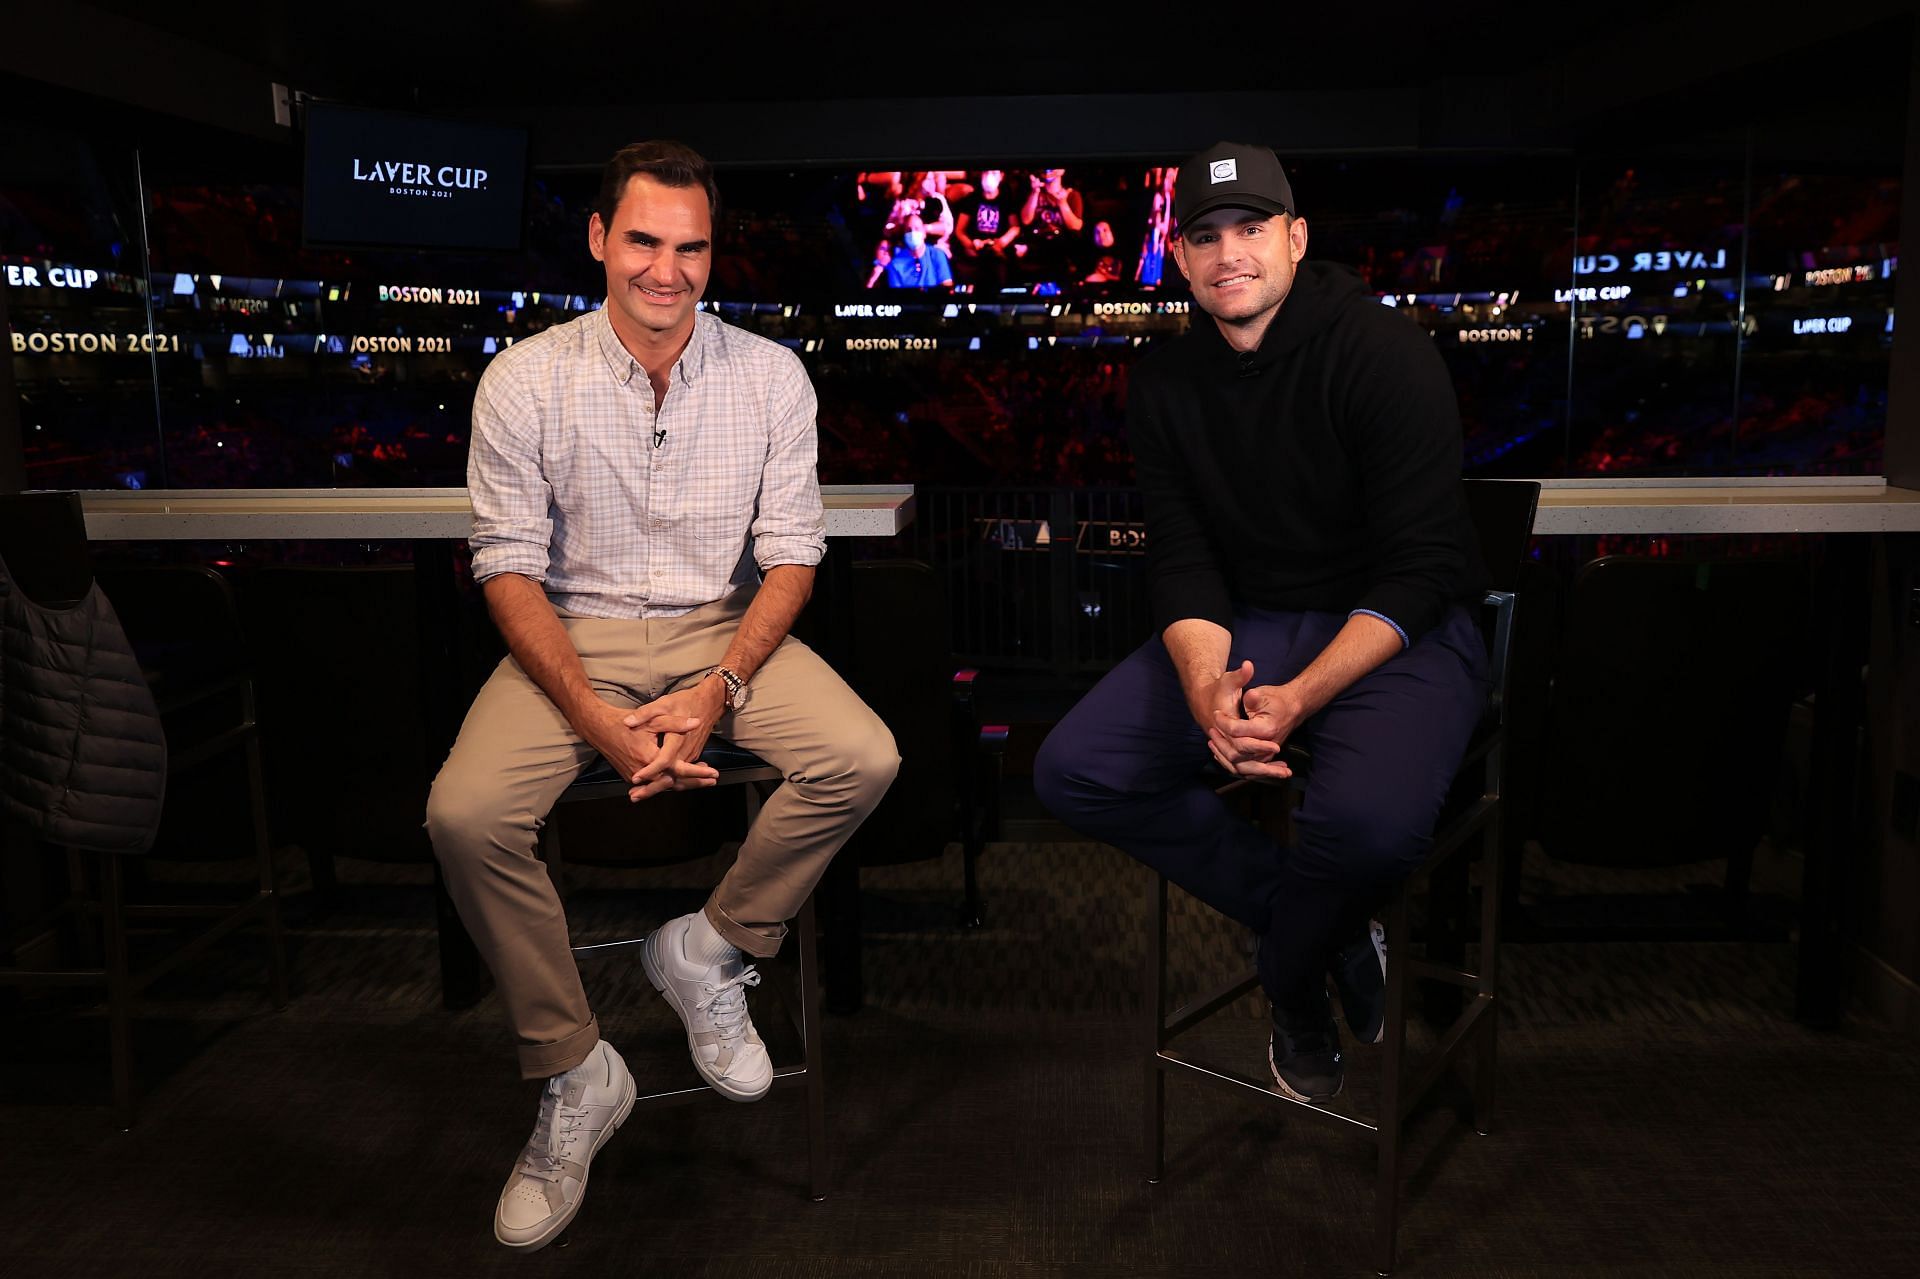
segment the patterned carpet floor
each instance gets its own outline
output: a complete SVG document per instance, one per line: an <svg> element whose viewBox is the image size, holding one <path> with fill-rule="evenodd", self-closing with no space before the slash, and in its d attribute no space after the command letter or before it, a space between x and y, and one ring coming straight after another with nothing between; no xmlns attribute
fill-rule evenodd
<svg viewBox="0 0 1920 1279"><path fill-rule="evenodd" d="M267 1009L258 944L237 937L157 988L135 1036L147 1093L131 1133L108 1126L102 1018L69 996L0 1006L0 1139L6 1151L0 1255L17 1275L749 1275L755 1277L1371 1274L1372 1150L1346 1134L1179 1081L1169 1083L1168 1174L1158 1187L1142 1180L1140 1017L1146 872L1098 844L1035 842L991 845L982 862L987 926L955 927L959 856L865 871L867 1008L825 1027L833 1194L808 1201L804 1117L795 1092L744 1107L719 1101L643 1115L606 1146L568 1248L519 1258L492 1242L491 1206L531 1122L536 1091L516 1079L494 998L456 1014L440 1008L427 868L347 860L333 901L316 900L296 854L285 865L295 1000L282 1012ZM1520 943L1504 947L1496 1130L1480 1138L1452 1114L1464 1085L1415 1118L1400 1237L1400 1275L1831 1275L1896 1270L1920 1250L1920 1068L1911 1044L1866 1021L1819 1033L1792 1020L1794 949L1787 943ZM636 870L577 868L570 909L578 942L633 935L701 901L718 861ZM605 1031L644 1083L692 1083L680 1029L630 958L603 958L582 969ZM1176 893L1172 976L1181 990L1245 963L1239 930ZM1253 1074L1264 1066L1264 1009L1251 997L1190 1037L1193 1046ZM1348 1107L1366 1107L1377 1091L1378 1048L1350 1049ZM1614 886L1641 890L1713 878L1712 867L1624 875ZM777 1055L792 1048L763 993L754 1006ZM1598 873L1548 867L1559 887L1592 888Z"/></svg>

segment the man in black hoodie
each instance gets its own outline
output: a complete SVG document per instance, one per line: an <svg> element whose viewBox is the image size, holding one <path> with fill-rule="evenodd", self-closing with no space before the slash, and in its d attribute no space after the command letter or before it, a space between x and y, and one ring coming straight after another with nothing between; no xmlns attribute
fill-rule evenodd
<svg viewBox="0 0 1920 1279"><path fill-rule="evenodd" d="M1429 337L1398 312L1380 305L1348 269L1304 259L1309 235L1280 162L1266 147L1224 142L1187 160L1176 179L1174 256L1201 312L1189 333L1144 358L1131 381L1129 427L1146 508L1151 599L1158 635L1120 664L1053 730L1035 763L1036 790L1051 810L1074 829L1116 845L1259 934L1259 975L1273 1005L1272 1076L1297 1100L1327 1100L1339 1092L1344 1074L1325 976L1333 973L1350 1031L1363 1043L1382 1036L1384 941L1368 918L1431 847L1431 830L1487 694L1485 653L1469 611L1485 580L1460 484L1461 435L1454 389ZM1225 806L1206 763L1247 778L1288 778L1279 748L1296 739L1313 754L1290 848L1282 848Z"/></svg>

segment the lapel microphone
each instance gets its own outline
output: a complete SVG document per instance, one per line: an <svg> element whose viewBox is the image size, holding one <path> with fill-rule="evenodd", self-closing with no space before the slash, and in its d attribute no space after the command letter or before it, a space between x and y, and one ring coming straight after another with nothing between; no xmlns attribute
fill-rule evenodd
<svg viewBox="0 0 1920 1279"><path fill-rule="evenodd" d="M1262 371L1254 362L1256 353L1252 351L1238 353L1236 376L1240 378L1251 378L1259 376Z"/></svg>
<svg viewBox="0 0 1920 1279"><path fill-rule="evenodd" d="M654 449L658 449L663 446L667 436L667 430L663 427L657 429L653 432L652 441Z"/></svg>

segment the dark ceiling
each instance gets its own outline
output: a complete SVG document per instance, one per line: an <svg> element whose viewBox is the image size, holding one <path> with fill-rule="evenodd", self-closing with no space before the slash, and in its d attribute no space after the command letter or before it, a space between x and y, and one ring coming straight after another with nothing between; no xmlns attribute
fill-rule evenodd
<svg viewBox="0 0 1920 1279"><path fill-rule="evenodd" d="M998 156L1023 138L1039 153L1105 154L1105 148L1174 150L1239 122L1308 150L1483 146L1573 149L1678 132L1752 131L1803 152L1901 151L1918 0L1831 0L1816 6L1710 0L1573 6L1511 0L1203 6L1082 3L833 7L754 0L690 8L607 0L469 0L468 4L221 0L158 7L145 0L84 0L55 10L24 10L6 26L35 28L51 47L97 25L108 54L77 67L0 53L11 73L268 139L277 135L259 89L264 78L317 98L532 125L537 161L567 167L657 125L722 155L821 158L837 138L864 156L966 155L984 146ZM1178 146L1150 139L1149 120L1184 120Z"/></svg>
<svg viewBox="0 0 1920 1279"><path fill-rule="evenodd" d="M1568 58L1612 56L1620 42L1689 41L1688 29L1761 20L1754 4L1621 5L1616 16L1589 7L1487 0L1476 3L1301 3L1187 8L1176 4L814 5L753 0L696 7L585 0L482 0L458 5L342 2L282 4L211 0L169 7L131 0L94 0L95 7L181 35L264 69L299 89L383 105L466 110L525 95L582 102L766 101L1041 94L1370 89L1427 85L1441 78L1498 75ZM1811 39L1820 33L1800 6L1795 27ZM1842 9L1885 10L1885 4L1843 4ZM1662 22L1683 17L1678 32Z"/></svg>

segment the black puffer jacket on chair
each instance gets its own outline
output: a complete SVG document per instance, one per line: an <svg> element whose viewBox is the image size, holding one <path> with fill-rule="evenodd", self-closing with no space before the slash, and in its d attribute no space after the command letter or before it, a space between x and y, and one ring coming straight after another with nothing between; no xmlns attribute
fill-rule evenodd
<svg viewBox="0 0 1920 1279"><path fill-rule="evenodd" d="M29 599L0 560L0 806L44 840L64 846L119 853L143 853L151 847L159 824L168 771L166 743L155 701L112 606L96 584L71 608L46 608Z"/></svg>

